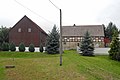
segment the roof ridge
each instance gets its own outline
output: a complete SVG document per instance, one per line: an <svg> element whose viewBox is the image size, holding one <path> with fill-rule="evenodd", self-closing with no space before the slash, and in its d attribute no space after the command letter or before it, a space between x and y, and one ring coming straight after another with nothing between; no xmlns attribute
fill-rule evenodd
<svg viewBox="0 0 120 80"><path fill-rule="evenodd" d="M25 15L11 28L12 29L18 24L25 18L26 18L32 22L32 23L36 25L37 28L46 34L47 34L44 30L33 21L28 17Z"/></svg>
<svg viewBox="0 0 120 80"><path fill-rule="evenodd" d="M71 26L73 25L69 26L62 26L65 27L77 27L88 26L104 26L102 25L79 25Z"/></svg>

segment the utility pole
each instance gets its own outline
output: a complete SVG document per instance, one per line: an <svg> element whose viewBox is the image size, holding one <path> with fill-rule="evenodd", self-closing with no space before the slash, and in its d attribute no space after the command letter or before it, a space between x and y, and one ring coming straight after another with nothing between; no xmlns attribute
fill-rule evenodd
<svg viewBox="0 0 120 80"><path fill-rule="evenodd" d="M62 46L62 10L55 5L51 0L49 0L52 4L52 5L58 9L59 9L60 13L60 46L59 50L60 54L60 66L62 66L62 55L63 51Z"/></svg>
<svg viewBox="0 0 120 80"><path fill-rule="evenodd" d="M62 12L60 8L60 66L62 66L62 51L63 53L62 44Z"/></svg>

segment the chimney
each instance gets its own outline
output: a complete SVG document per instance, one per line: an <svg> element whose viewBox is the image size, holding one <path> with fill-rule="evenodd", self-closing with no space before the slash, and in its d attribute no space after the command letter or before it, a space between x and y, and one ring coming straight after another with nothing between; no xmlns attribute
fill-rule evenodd
<svg viewBox="0 0 120 80"><path fill-rule="evenodd" d="M77 26L75 25L74 23L73 27Z"/></svg>

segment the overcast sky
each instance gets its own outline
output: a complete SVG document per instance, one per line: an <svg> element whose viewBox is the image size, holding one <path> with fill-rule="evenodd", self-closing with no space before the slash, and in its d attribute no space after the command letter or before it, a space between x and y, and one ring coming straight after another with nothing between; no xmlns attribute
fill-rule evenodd
<svg viewBox="0 0 120 80"><path fill-rule="evenodd" d="M116 24L119 29L120 27L120 0L51 0L56 6L62 9L62 25L74 25L72 24L81 25L90 25L103 24L107 25L111 20L114 24ZM51 30L54 24L56 24L59 28L59 9L58 9L51 4L49 0L1 0L0 3L0 25L6 26L7 27L11 27L15 25L24 15L26 15L43 29L47 32Z"/></svg>

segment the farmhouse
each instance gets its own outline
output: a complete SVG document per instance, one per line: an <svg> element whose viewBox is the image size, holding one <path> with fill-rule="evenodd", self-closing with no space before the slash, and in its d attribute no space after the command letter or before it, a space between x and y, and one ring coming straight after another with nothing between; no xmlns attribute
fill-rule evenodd
<svg viewBox="0 0 120 80"><path fill-rule="evenodd" d="M96 47L104 47L104 29L103 25L84 25L76 26L75 24L72 26L63 26L62 29L62 35L63 49L76 49L77 46L81 44L81 42L83 39L83 37L87 30L90 34L91 37L92 35L92 39L94 43L95 48Z"/></svg>
<svg viewBox="0 0 120 80"><path fill-rule="evenodd" d="M16 45L17 46L22 42L26 45L24 46L29 46L31 43L35 45L33 46L38 46L42 43L44 45L45 45L47 34L43 29L42 29L35 23L25 15L21 20L20 20L10 29L9 34L9 42L14 42Z"/></svg>

